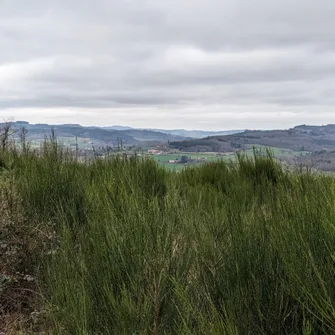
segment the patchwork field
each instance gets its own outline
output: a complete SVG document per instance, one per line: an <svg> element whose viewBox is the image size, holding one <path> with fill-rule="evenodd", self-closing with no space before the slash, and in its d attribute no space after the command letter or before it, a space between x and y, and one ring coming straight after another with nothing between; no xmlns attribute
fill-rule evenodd
<svg viewBox="0 0 335 335"><path fill-rule="evenodd" d="M186 166L190 166L199 165L210 162L221 161L232 161L236 160L236 153L226 153L204 152L197 153L191 152L175 152L177 153L159 154L154 154L149 156L156 161L161 165L171 170L180 171ZM257 145L254 146L250 145L248 149L241 151L241 153L251 157L254 155L254 149L258 150L262 150L264 152L268 149L272 152L274 157L279 158L293 158L302 156L308 154L308 152L294 151L289 149L273 147L266 148L268 147ZM188 157L191 161L184 164L179 163L183 156ZM176 161L175 163L171 163L171 161Z"/></svg>

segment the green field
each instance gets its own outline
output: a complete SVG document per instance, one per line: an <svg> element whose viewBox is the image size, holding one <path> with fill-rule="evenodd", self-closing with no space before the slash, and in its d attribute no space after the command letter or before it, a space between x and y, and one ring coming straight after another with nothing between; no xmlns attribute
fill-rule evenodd
<svg viewBox="0 0 335 335"><path fill-rule="evenodd" d="M150 157L156 161L161 165L171 170L179 171L181 170L186 166L194 165L198 165L222 159L226 159L229 157L225 156L218 156L217 154L213 153L194 153L182 152L180 153L167 154L155 155L150 155ZM186 156L192 159L199 159L199 162L193 163L188 164L188 163L184 164L174 163L169 163L170 160L176 160L181 158L182 156Z"/></svg>
<svg viewBox="0 0 335 335"><path fill-rule="evenodd" d="M171 170L180 171L186 166L195 165L199 165L210 162L221 161L234 161L236 158L235 154L227 154L209 153L179 152L177 153L159 154L148 155L153 159L163 166ZM294 151L289 149L273 147L266 147L264 146L256 145L240 152L248 156L254 156L254 149L259 150L266 152L266 149L270 149L274 157L281 158L296 157L302 155L308 154L308 152ZM199 161L194 163L186 164L173 163L169 163L170 160L176 160L181 158L182 156L186 156L192 159L199 159Z"/></svg>

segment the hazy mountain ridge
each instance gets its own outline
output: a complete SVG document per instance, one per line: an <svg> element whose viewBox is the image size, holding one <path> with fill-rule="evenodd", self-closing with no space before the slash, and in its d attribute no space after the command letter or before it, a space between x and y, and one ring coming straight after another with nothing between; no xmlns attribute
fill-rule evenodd
<svg viewBox="0 0 335 335"><path fill-rule="evenodd" d="M31 124L25 121L12 122L13 129L18 130L24 126L28 131L28 140L38 141L43 140L46 136L50 136L52 128L54 130L55 134L58 138L65 138L72 139L74 138L85 139L96 144L101 146L110 145L115 145L121 141L122 141L123 145L134 145L148 142L163 143L171 141L190 139L186 137L150 130L141 130L128 127L116 126L118 129L107 128L91 126L82 126L78 124L64 124L60 125L38 124Z"/></svg>
<svg viewBox="0 0 335 335"><path fill-rule="evenodd" d="M126 126L115 125L113 126L102 127L103 129L124 130L140 130L151 131L169 134L176 136L180 136L188 138L202 138L210 136L223 135L227 135L244 132L246 130L233 130L213 131L197 130L175 129L171 129L149 128L134 128Z"/></svg>
<svg viewBox="0 0 335 335"><path fill-rule="evenodd" d="M214 131L195 130L175 129L170 130L160 129L150 129L150 130L162 132L167 133L173 135L186 137L197 138L202 138L210 136L225 135L229 135L243 132L244 130L234 130Z"/></svg>
<svg viewBox="0 0 335 335"><path fill-rule="evenodd" d="M12 127L17 130L24 127L28 130L28 140L38 142L43 140L46 136L50 136L52 128L56 136L64 140L72 141L76 138L84 140L88 144L91 142L99 146L114 146L122 141L122 145L128 145L155 144L187 140L204 137L211 135L220 135L241 132L241 130L221 131L212 131L174 129L174 130L143 128L133 128L128 126L116 125L103 127L93 126L83 126L79 124L70 124L52 125L40 123L36 124L31 124L26 121L17 121L12 123Z"/></svg>

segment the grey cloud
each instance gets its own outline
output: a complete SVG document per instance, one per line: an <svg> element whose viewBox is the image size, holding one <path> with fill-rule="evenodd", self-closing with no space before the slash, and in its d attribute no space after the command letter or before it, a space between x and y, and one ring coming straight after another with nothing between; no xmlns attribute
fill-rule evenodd
<svg viewBox="0 0 335 335"><path fill-rule="evenodd" d="M255 105L261 118L255 116L255 122L261 122L262 117L270 123L277 114L289 111L294 117L288 117L293 123L304 118L317 123L330 115L329 110L334 104L333 91L335 84L335 2L331 0L318 1L314 0L279 1L265 0L254 1L244 0L117 0L113 1L45 0L1 0L0 8L0 115L20 115L31 108L48 113L57 113L51 117L64 117L60 110L74 109L82 122L107 122L113 114L121 119L139 122L149 127L147 112L151 115L152 122L161 122L163 117L173 128L185 116L191 114L199 125L227 118L225 112L229 110L232 125L237 121L243 128L243 122L249 122L245 115L255 114ZM97 118L88 117L87 111L91 111ZM315 113L315 108L319 108L321 113Z"/></svg>

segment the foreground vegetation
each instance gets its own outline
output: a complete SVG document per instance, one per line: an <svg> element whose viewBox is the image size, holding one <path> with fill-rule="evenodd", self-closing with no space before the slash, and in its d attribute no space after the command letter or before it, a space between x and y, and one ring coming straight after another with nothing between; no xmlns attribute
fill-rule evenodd
<svg viewBox="0 0 335 335"><path fill-rule="evenodd" d="M0 185L1 189L0 216L0 276L0 331L16 334L20 329L25 334L44 331L56 334L191 334L335 334L335 178L328 176L314 176L310 171L286 172L270 155L238 156L236 162L214 162L175 173L161 168L152 160L129 157L113 157L103 160L97 159L84 164L58 146L56 139L45 142L42 155L26 150L8 149L0 152Z"/></svg>

